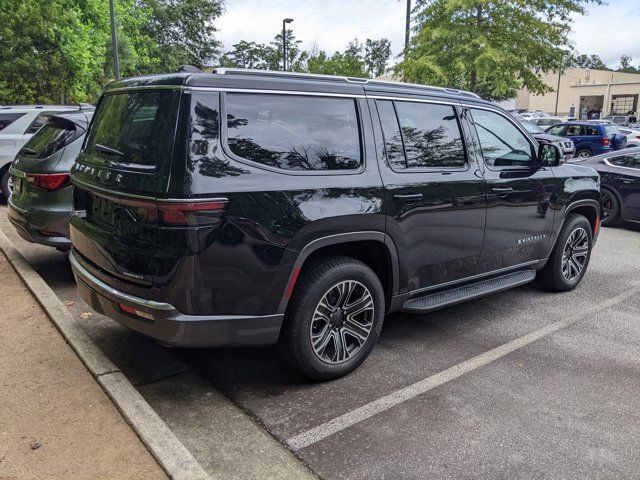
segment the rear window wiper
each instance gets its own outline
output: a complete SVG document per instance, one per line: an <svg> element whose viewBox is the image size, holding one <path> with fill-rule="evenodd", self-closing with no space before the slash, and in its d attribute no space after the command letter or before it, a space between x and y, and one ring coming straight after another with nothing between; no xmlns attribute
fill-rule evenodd
<svg viewBox="0 0 640 480"><path fill-rule="evenodd" d="M124 153L123 153L118 150L99 144L93 144L93 149L97 150L104 153L121 156L124 156Z"/></svg>
<svg viewBox="0 0 640 480"><path fill-rule="evenodd" d="M34 150L30 148L26 147L22 147L19 151L18 153L21 155L34 155L38 153Z"/></svg>

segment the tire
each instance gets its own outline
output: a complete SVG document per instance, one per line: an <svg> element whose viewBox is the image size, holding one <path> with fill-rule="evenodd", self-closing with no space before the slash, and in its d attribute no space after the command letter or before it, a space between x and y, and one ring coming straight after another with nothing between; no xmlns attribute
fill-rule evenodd
<svg viewBox="0 0 640 480"><path fill-rule="evenodd" d="M369 355L381 331L385 313L385 300L383 288L376 274L366 264L348 257L336 256L318 260L303 271L288 306L278 344L279 351L286 361L296 369L314 380L328 380L341 377L355 370ZM359 305L362 312L353 312L350 317L344 312Z"/></svg>
<svg viewBox="0 0 640 480"><path fill-rule="evenodd" d="M593 155L591 151L587 149L580 149L575 153L575 157L578 158L588 158L592 156Z"/></svg>
<svg viewBox="0 0 640 480"><path fill-rule="evenodd" d="M592 228L590 223L584 216L577 214L569 214L562 227L553 250L546 265L538 274L538 280L543 287L555 291L568 291L574 289L581 281L587 269L593 244Z"/></svg>
<svg viewBox="0 0 640 480"><path fill-rule="evenodd" d="M601 225L608 227L613 226L620 220L621 207L617 195L612 191L606 188L601 188L601 210L602 214Z"/></svg>
<svg viewBox="0 0 640 480"><path fill-rule="evenodd" d="M0 175L0 187L2 190L2 199L6 202L10 195L10 175L9 168L5 168L7 169Z"/></svg>

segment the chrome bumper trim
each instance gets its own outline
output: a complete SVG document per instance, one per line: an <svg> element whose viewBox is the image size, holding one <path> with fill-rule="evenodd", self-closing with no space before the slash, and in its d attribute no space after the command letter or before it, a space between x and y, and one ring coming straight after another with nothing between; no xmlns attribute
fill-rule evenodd
<svg viewBox="0 0 640 480"><path fill-rule="evenodd" d="M120 291L110 286L93 275L82 266L75 257L72 250L69 254L69 259L74 272L78 276L86 283L95 289L100 289L121 300L128 303L132 303L140 306L155 310L166 311L176 311L175 307L170 304L141 298Z"/></svg>

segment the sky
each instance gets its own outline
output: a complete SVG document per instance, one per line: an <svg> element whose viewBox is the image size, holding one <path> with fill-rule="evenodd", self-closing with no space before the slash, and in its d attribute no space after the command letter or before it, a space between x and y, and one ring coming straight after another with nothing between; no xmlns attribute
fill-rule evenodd
<svg viewBox="0 0 640 480"><path fill-rule="evenodd" d="M297 38L303 41L303 48L310 49L314 44L332 54L335 50L344 50L348 42L356 37L360 40L386 38L390 40L394 56L403 49L406 0L225 0L225 13L216 23L219 39L223 42L225 50L231 49L233 44L243 40L267 43L282 29L282 18L292 17L295 21L289 25ZM573 30L570 37L579 53L599 55L608 66L617 67L621 54L631 55L634 65L640 66L640 0L607 0L608 5L588 6L588 14L584 16L574 16Z"/></svg>

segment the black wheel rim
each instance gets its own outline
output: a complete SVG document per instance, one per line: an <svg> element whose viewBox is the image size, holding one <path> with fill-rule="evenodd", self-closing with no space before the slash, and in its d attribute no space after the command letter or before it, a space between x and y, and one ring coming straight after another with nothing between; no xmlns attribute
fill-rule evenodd
<svg viewBox="0 0 640 480"><path fill-rule="evenodd" d="M614 212L614 205L613 200L610 194L602 190L601 197L602 220L606 220L612 216Z"/></svg>
<svg viewBox="0 0 640 480"><path fill-rule="evenodd" d="M317 357L325 363L334 364L340 364L346 362L360 351L366 342L371 332L375 313L373 298L369 290L362 283L353 280L341 281L333 286L323 295L314 312L311 323L310 330L311 345Z"/></svg>
<svg viewBox="0 0 640 480"><path fill-rule="evenodd" d="M572 231L567 240L563 251L562 262L562 274L567 281L572 281L580 276L586 264L589 248L589 237L586 230L582 227L578 227Z"/></svg>

